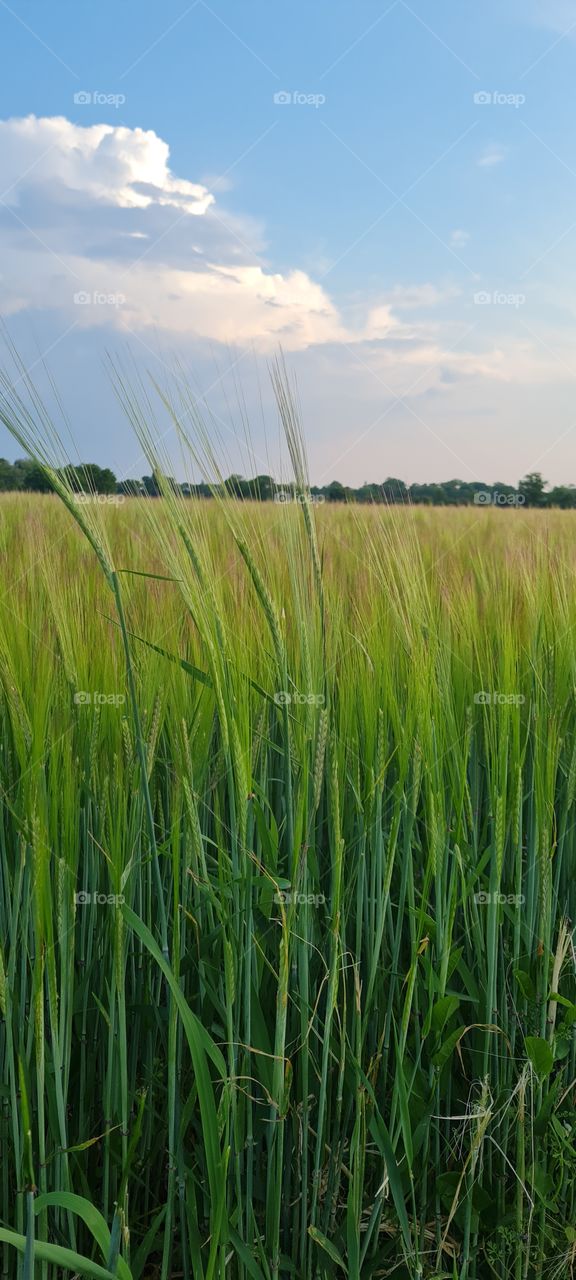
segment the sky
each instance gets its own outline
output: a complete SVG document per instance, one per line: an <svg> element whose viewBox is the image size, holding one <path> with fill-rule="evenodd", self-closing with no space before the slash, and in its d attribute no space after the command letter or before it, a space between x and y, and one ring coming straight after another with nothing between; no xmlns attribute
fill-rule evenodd
<svg viewBox="0 0 576 1280"><path fill-rule="evenodd" d="M312 482L356 484L397 476L408 482L454 478L514 483L529 470L539 469L550 483L576 483L576 0L319 0L311 1L152 0L10 0L0 0L0 316L31 377L42 388L52 378L64 405L78 458L111 466L119 477L140 476L147 467L107 375L107 354L161 386L177 371L207 405L229 470L285 473L269 373L270 362L280 349L297 383ZM156 427L170 453L174 435L160 405ZM23 452L2 429L0 452L11 460ZM0 342L0 364L9 362L6 345ZM252 451L243 446L248 421Z"/></svg>

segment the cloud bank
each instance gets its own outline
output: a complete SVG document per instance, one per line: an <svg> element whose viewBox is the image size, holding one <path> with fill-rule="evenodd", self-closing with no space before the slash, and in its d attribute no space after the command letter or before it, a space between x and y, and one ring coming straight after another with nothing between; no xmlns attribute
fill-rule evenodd
<svg viewBox="0 0 576 1280"><path fill-rule="evenodd" d="M0 170L4 187L0 195L1 267L3 279L3 309L6 314L23 308L82 309L79 323L159 327L168 332L185 333L222 342L251 342L264 347L283 342L288 349L301 349L313 343L352 339L328 293L303 270L276 273L261 259L262 231L251 222L220 210L213 192L203 185L176 177L170 169L168 145L152 131L107 125L79 126L63 118L40 119L31 117L0 122ZM376 332L384 319L377 314Z"/></svg>
<svg viewBox="0 0 576 1280"><path fill-rule="evenodd" d="M397 382L396 369L406 366L409 381L416 367L430 365L438 384L447 376L503 376L501 351L476 356L443 346L430 314L458 289L443 291L432 285L390 288L384 296L359 302L346 311L336 304L325 285L297 266L284 272L275 271L267 260L262 226L221 207L220 196L203 184L184 179L172 173L168 144L153 131L102 124L82 127L64 118L29 118L0 121L0 265L3 315L29 310L63 312L68 323L83 327L106 326L140 334L150 328L175 340L185 338L252 346L266 354L281 345L288 351L373 344L380 349L379 362Z"/></svg>

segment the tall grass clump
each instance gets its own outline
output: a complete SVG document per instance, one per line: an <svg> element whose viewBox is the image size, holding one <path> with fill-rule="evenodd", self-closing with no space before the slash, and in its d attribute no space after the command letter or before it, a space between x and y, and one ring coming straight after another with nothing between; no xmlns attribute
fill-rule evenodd
<svg viewBox="0 0 576 1280"><path fill-rule="evenodd" d="M217 430L181 375L157 388L115 369L115 386L162 491L157 499L131 499L107 509L77 497L61 476L68 454L32 385L3 378L0 417L52 480L55 496L6 495L0 504L0 992L2 1276L116 1275L122 1280L374 1277L538 1280L571 1274L576 1263L576 1004L574 918L576 757L576 529L573 513L316 506L310 501L306 457L294 390L280 361L272 376L293 472L293 503L264 504L220 496L226 460ZM182 471L214 484L214 501L193 501L175 491L161 440L166 422L179 446Z"/></svg>

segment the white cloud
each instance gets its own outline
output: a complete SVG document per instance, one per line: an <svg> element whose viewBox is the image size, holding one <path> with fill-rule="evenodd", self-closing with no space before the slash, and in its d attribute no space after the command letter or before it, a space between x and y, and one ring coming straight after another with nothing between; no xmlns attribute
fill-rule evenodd
<svg viewBox="0 0 576 1280"><path fill-rule="evenodd" d="M0 170L5 188L0 209L0 272L5 316L26 310L63 314L65 323L81 330L96 327L145 336L154 330L174 342L194 340L253 347L266 354L281 345L289 352L323 349L345 361L355 349L401 391L422 372L422 387L443 387L465 378L503 379L509 366L500 351L452 351L459 329L447 315L440 324L438 310L461 293L454 285L440 288L431 283L384 288L378 297L354 299L346 309L338 306L322 284L298 266L277 273L261 255L266 250L262 229L256 221L225 210L207 186L179 178L170 170L168 145L152 131L106 125L81 127L63 118L41 119L31 117L0 122Z"/></svg>
<svg viewBox="0 0 576 1280"><path fill-rule="evenodd" d="M453 247L465 247L470 239L470 233L462 229L454 229L451 233L450 238L450 242Z"/></svg>
<svg viewBox="0 0 576 1280"><path fill-rule="evenodd" d="M178 178L170 171L168 145L152 131L105 125L81 127L63 118L41 119L31 117L0 122L0 171L4 188L0 210L0 271L4 277L4 313L26 308L72 309L74 293L126 299L116 307L103 303L84 305L74 317L81 324L145 327L153 324L169 332L188 333L224 342L250 342L270 347L281 339L288 348L298 349L313 343L339 340L348 333L328 293L303 270L274 273L260 257L263 243L259 225L217 208L215 194L205 186Z"/></svg>
<svg viewBox="0 0 576 1280"><path fill-rule="evenodd" d="M495 145L487 147L477 161L478 166L483 167L492 167L502 163L505 157L504 149L499 146Z"/></svg>
<svg viewBox="0 0 576 1280"><path fill-rule="evenodd" d="M262 257L264 242L259 224L223 210L207 186L178 178L170 169L168 145L153 132L109 125L79 126L62 117L41 120L33 116L0 122L0 170L5 188L0 213L0 272L3 276L4 314L27 309L67 310L80 327L109 326L140 331L151 326L174 335L190 335L223 343L253 344L267 351L281 343L290 351L314 345L388 339L415 340L416 332L396 315L404 306L434 306L438 295L432 285L396 293L345 318L324 287L300 268L275 273ZM73 301L80 293L83 304Z"/></svg>
<svg viewBox="0 0 576 1280"><path fill-rule="evenodd" d="M2 159L2 200L11 205L18 205L22 188L50 183L57 197L67 204L84 197L121 208L145 208L154 203L173 206L191 214L202 215L214 201L213 195L203 186L174 178L168 167L169 146L153 132L104 124L87 127L75 125L63 117L44 118L30 117L0 121L0 155Z"/></svg>

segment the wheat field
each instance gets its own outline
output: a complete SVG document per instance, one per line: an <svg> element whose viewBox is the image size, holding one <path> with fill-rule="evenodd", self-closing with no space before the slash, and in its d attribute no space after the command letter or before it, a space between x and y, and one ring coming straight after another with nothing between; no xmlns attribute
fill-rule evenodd
<svg viewBox="0 0 576 1280"><path fill-rule="evenodd" d="M293 504L185 500L167 487L162 498L76 504L73 496L5 495L0 504L0 1058L1 1091L0 1253L2 1277L116 1276L123 1280L421 1277L467 1280L569 1276L576 1262L576 991L573 937L576 817L576 517L568 512L333 507Z"/></svg>

